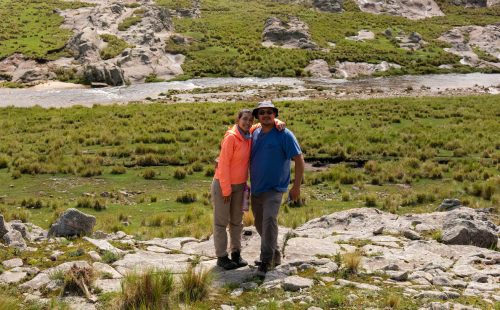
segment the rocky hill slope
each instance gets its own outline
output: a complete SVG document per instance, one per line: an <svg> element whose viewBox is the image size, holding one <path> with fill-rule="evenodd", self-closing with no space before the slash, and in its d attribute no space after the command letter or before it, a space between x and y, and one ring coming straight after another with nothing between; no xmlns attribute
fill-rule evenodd
<svg viewBox="0 0 500 310"><path fill-rule="evenodd" d="M399 292L405 309L478 309L498 306L500 299L500 255L497 249L499 228L489 220L492 210L476 210L464 207L454 200L447 200L439 208L444 211L425 214L395 215L370 208L352 209L314 219L295 229L280 228L279 244L283 254L283 262L260 281L254 277L255 267L251 266L225 272L216 265L212 239L206 240L184 237L140 241L121 232L111 234L98 231L82 239L65 239L77 234L91 234L96 219L73 209L66 210L48 232L28 223L12 222L6 224L0 215L0 231L5 247L15 248L17 255L9 257L4 255L3 272L0 276L0 283L18 288L24 303L28 304L32 302L48 303L55 292L64 291L63 281L53 275L68 272L74 265L96 271L99 277L91 286L87 298L61 294L73 309L94 309L103 305L102 293L120 292L122 277L131 272L143 272L154 269L169 269L175 274L182 274L193 264L197 269L212 270L216 275L213 289L223 295L223 288L231 287L226 297L212 302L210 306L232 309L245 303L245 296L254 295L253 304L243 304L252 310L271 302L258 296L275 295L277 306L288 308L300 305L316 309L327 306L327 297L313 298L320 290L332 291L339 290L348 295L340 306L350 309L360 305L374 309L383 307L383 297L389 292ZM250 262L259 257L260 239L252 226L243 230L243 254ZM359 258L354 264L345 257ZM117 257L112 261L105 259L110 255Z"/></svg>
<svg viewBox="0 0 500 310"><path fill-rule="evenodd" d="M61 26L72 33L65 45L56 49L66 51L67 56L55 60L35 59L14 53L0 61L0 81L24 83L54 79L113 85L168 79L175 77L223 76L304 76L349 78L374 74L426 73L460 71L475 71L498 72L500 68L500 25L491 21L499 21L498 1L437 2L433 1L368 1L344 2L339 0L321 1L266 1L247 4L253 10L246 10L239 1L231 0L220 2L206 1L180 2L161 0L119 1L107 0L103 1L86 1L89 6L55 11L64 18ZM5 28L6 37L16 37ZM11 49L16 49L16 44L12 43Z"/></svg>

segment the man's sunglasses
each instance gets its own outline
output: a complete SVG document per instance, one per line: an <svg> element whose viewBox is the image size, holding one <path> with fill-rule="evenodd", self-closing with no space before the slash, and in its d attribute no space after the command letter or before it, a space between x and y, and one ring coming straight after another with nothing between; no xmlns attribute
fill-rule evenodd
<svg viewBox="0 0 500 310"><path fill-rule="evenodd" d="M274 111L272 110L259 110L258 113L259 115L263 115L267 114L270 115L274 114Z"/></svg>

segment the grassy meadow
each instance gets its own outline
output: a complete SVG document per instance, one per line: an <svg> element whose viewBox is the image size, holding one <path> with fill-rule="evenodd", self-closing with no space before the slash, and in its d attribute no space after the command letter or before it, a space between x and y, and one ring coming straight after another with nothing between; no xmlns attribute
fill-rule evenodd
<svg viewBox="0 0 500 310"><path fill-rule="evenodd" d="M379 15L361 12L353 0L344 1L344 13L319 12L299 4L286 4L291 1L280 1L260 0L249 2L240 0L209 0L201 2L201 18L193 19L187 18L175 19L174 23L176 31L194 39L194 43L187 45L177 44L172 41L167 43L167 52L186 54L187 58L183 66L185 78L204 76L256 76L260 77L281 76L303 76L307 74L302 70L313 59L324 59L332 66L337 61L347 61L377 63L384 61L400 64L403 68L381 74L417 74L444 73L449 71L437 68L443 64L453 64L456 72L469 72L472 68L460 65L458 56L447 53L442 49L448 45L437 40L443 33L457 26L474 25L485 25L496 23L500 15L500 10L498 6L490 8L465 8L452 5L450 1L440 0L439 5L446 16L429 18L417 21L395 16ZM266 19L272 15L287 21L290 16L297 16L308 25L313 41L319 45L320 49L315 51L274 48L266 48L261 45L262 33ZM420 33L427 43L423 49L415 51L409 51L399 48L394 38L389 38L384 35L385 29L390 29L395 37L401 32L407 35L414 31ZM363 29L376 33L376 39L364 42L354 42L344 38L355 35ZM157 0L158 4L169 8L186 6L185 1ZM329 42L337 44L334 49L329 46Z"/></svg>
<svg viewBox="0 0 500 310"><path fill-rule="evenodd" d="M99 218L96 229L107 231L124 231L142 238L181 236L208 237L212 230L209 190L220 141L227 127L234 122L234 116L239 108L253 106L250 102L241 103L165 104L158 103L100 106L91 108L75 107L63 109L21 108L0 108L0 211L8 220L19 219L48 228L61 212L70 207L76 207ZM320 171L307 170L303 188L304 206L282 206L280 217L280 225L296 227L312 218L343 209L366 206L379 208L393 213L426 212L435 210L443 198L459 198L464 204L477 208L491 207L498 208L500 199L500 152L499 95L470 97L436 98L401 98L372 100L279 102L280 117L296 135L303 149L306 161L312 166L323 166Z"/></svg>

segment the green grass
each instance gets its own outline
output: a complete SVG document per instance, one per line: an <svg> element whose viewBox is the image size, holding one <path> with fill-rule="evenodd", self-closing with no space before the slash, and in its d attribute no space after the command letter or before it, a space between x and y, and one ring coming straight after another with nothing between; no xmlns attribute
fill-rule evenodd
<svg viewBox="0 0 500 310"><path fill-rule="evenodd" d="M393 70L389 74L423 74L445 72L437 67L442 64L455 64L457 72L466 72L474 69L459 65L459 57L443 51L444 43L437 40L443 33L457 26L474 24L480 26L495 23L500 15L499 7L476 9L472 8L468 9L458 8L445 1L440 1L440 6L447 14L443 17L435 17L417 21L393 16L363 13L351 2L346 2L343 13L325 13L308 9L301 5L294 5L265 0L252 1L251 5L241 0L210 0L202 2L202 17L197 19L174 19L176 31L193 38L195 42L188 46L178 45L171 41L167 43L167 50L174 53L182 53L188 56L183 66L185 77L222 76L257 76L261 77L278 76L304 76L303 69L311 59L324 58L331 66L337 61L351 61L376 63L386 61L402 65L403 69ZM322 51L288 50L277 48L265 48L261 46L261 36L265 21L269 16L276 16L285 20L290 16L297 16L308 24L312 38L321 48L329 48L328 42L335 42L336 48ZM419 32L428 44L421 50L411 52L400 48L383 34L388 27L396 34L402 31L408 34L414 31ZM368 42L355 42L344 39L351 34L356 33L361 29L366 29L376 33L376 39ZM159 5L175 6L176 1L157 1Z"/></svg>
<svg viewBox="0 0 500 310"><path fill-rule="evenodd" d="M100 52L101 57L104 59L110 59L115 57L119 55L127 48L132 47L124 40L113 35L107 34L103 34L99 36L106 42L107 42L107 46L103 49Z"/></svg>
<svg viewBox="0 0 500 310"><path fill-rule="evenodd" d="M206 237L212 233L212 213L209 190L220 142L226 129L233 121L236 111L253 103L152 105L133 105L96 106L92 108L75 107L66 109L16 108L0 108L0 163L0 211L7 220L22 219L48 229L62 211L81 203L82 211L97 216L96 229L111 232L121 230L141 238L184 236ZM319 172L307 172L302 193L306 204L300 207L282 206L278 223L290 227L296 227L313 218L341 210L369 205L394 213L433 212L444 198L457 198L470 207L497 207L500 197L499 158L500 139L491 133L500 132L498 96L477 97L381 99L372 100L285 102L277 103L282 118L298 138L308 163L339 162ZM143 175L151 175L152 170L155 178L147 179Z"/></svg>
<svg viewBox="0 0 500 310"><path fill-rule="evenodd" d="M61 56L67 41L73 33L70 30L59 28L63 21L63 17L53 11L56 9L75 9L80 7L89 5L82 2L69 2L57 0L2 0L0 3L0 43L0 60L14 53L21 53L29 57L37 59L56 59Z"/></svg>
<svg viewBox="0 0 500 310"><path fill-rule="evenodd" d="M142 18L144 14L144 10L140 9L136 9L133 13L133 15L126 18L118 25L118 30L121 31L125 31L129 28L141 22Z"/></svg>

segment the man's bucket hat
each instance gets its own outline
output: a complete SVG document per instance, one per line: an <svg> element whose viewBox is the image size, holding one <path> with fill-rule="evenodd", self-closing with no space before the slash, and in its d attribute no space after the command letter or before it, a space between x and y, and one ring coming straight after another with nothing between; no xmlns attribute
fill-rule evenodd
<svg viewBox="0 0 500 310"><path fill-rule="evenodd" d="M258 103L257 107L253 109L252 115L256 118L258 118L258 110L262 108L272 108L275 114L275 117L279 116L278 115L278 110L273 104L270 100L266 100L268 101L263 101Z"/></svg>

